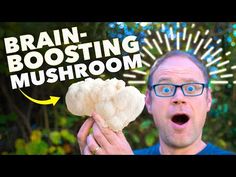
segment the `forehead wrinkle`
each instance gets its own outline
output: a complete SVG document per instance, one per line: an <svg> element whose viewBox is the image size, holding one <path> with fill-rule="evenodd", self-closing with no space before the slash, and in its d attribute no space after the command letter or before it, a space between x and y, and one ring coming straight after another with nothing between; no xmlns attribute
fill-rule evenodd
<svg viewBox="0 0 236 177"><path fill-rule="evenodd" d="M167 83L175 81L171 78L169 77L162 77L158 79L157 82L158 83L164 82L165 83L166 82ZM190 83L197 82L197 83L201 81L194 79L196 78L182 78L181 81L183 81L185 83Z"/></svg>
<svg viewBox="0 0 236 177"><path fill-rule="evenodd" d="M173 68L172 69L183 71L184 70L193 70L191 69L197 70L201 72L202 72L198 66L192 61L188 58L180 56L175 56L168 58L160 65L158 69L164 68L167 69Z"/></svg>
<svg viewBox="0 0 236 177"><path fill-rule="evenodd" d="M186 66L179 68L173 66L169 67L164 67L160 66L156 71L154 74L154 80L157 81L162 80L162 78L168 80L172 81L173 80L178 80L180 79L182 81L194 81L199 82L200 80L204 81L204 77L203 74L199 68L186 67Z"/></svg>
<svg viewBox="0 0 236 177"><path fill-rule="evenodd" d="M186 68L180 68L172 67L174 68L169 67L171 68L158 68L157 72L160 71L158 72L163 72L168 74L168 73L172 74L170 73L177 74L190 74L191 73L192 75L193 71L193 70L189 68L184 69Z"/></svg>

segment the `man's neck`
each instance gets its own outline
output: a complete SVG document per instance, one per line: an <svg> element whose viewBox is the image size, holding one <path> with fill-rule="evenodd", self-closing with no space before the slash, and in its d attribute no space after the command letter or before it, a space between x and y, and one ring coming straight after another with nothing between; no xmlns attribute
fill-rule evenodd
<svg viewBox="0 0 236 177"><path fill-rule="evenodd" d="M201 139L196 141L190 145L186 147L181 148L177 148L175 147L169 146L162 141L160 139L160 145L159 150L161 155L194 155L198 153L206 147L206 143L204 143Z"/></svg>

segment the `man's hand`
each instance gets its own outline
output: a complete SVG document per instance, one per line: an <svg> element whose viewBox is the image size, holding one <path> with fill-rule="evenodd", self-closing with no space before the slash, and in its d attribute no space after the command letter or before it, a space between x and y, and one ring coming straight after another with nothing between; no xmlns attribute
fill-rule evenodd
<svg viewBox="0 0 236 177"><path fill-rule="evenodd" d="M125 154L123 155L133 154L133 152L123 133L121 132L115 132L105 126L104 120L98 114L94 113L93 113L91 118L87 119L80 129L77 135L78 141L80 148L81 154L90 155L103 155L108 154L112 155ZM90 128L93 128L93 133L89 135L90 131Z"/></svg>

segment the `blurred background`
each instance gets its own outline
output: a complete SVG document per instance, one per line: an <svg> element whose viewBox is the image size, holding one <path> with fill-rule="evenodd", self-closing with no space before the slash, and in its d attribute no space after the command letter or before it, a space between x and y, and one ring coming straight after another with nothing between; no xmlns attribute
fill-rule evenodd
<svg viewBox="0 0 236 177"><path fill-rule="evenodd" d="M221 61L227 61L230 57L230 66L236 65L236 22L194 23L196 27L192 28L192 23L174 23L168 22L164 23L154 22L94 22L90 23L82 22L78 23L56 22L6 22L0 24L0 89L0 154L5 155L9 154L30 155L36 154L43 155L63 155L80 154L78 144L76 139L76 135L80 127L87 117L80 117L72 115L66 108L65 99L65 95L69 86L73 83L79 81L79 79L68 80L51 84L44 84L40 86L34 86L22 89L28 95L33 98L46 99L51 95L57 96L61 97L56 106L44 106L36 104L28 100L21 94L19 90L12 90L10 83L9 74L3 39L10 36L18 37L25 34L31 34L36 37L40 32L45 31L51 32L56 29L69 28L77 26L80 32L87 32L88 36L86 41L92 41L116 38L122 39L127 36L132 35L136 35L141 47L147 45L145 38L153 38L147 31L155 31L159 30L166 33L169 38L173 37L168 35L171 26L174 33L181 28L188 27L188 34L196 34L197 30L203 33L209 28L209 34L204 38L213 38L213 43L207 47L209 48L213 46L223 48L223 51L230 51L232 55L223 57ZM230 82L227 84L211 85L213 92L213 104L206 123L203 134L203 139L212 143L222 148L236 152L236 84ZM137 119L124 129L124 132L133 149L150 146L158 142L158 133L151 116L144 109L141 115ZM114 77L128 81L127 78L123 78L123 72L112 74L107 72L100 76L104 79ZM146 84L134 85L144 94L146 89ZM148 79L144 75L137 75L137 80ZM146 62L150 62L151 58L146 54L144 57ZM138 70L148 72L148 67L144 66ZM151 51L155 57L159 55L157 51ZM210 71L216 71L217 67L209 67ZM217 75L212 75L212 79L219 79ZM231 80L236 80L235 73ZM190 45L190 52L194 52ZM27 72L26 68L21 72ZM162 24L166 25L164 30ZM168 49L163 49L164 53ZM44 70L48 66L43 66ZM61 45L62 49L66 46ZM202 54L200 50L198 55ZM42 54L44 49L41 49Z"/></svg>

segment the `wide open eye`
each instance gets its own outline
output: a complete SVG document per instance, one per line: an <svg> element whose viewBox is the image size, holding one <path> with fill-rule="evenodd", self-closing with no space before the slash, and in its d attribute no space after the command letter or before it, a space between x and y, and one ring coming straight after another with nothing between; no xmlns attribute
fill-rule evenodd
<svg viewBox="0 0 236 177"><path fill-rule="evenodd" d="M170 93L171 91L172 90L168 87L163 87L162 90L163 93Z"/></svg>
<svg viewBox="0 0 236 177"><path fill-rule="evenodd" d="M199 83L191 83L183 85L183 88L184 94L188 96L188 95L191 96L196 96L201 94L203 90L203 85Z"/></svg>
<svg viewBox="0 0 236 177"><path fill-rule="evenodd" d="M155 89L155 93L159 96L163 96L163 97L172 95L172 94L174 90L174 86L170 84L159 84L161 85L156 85Z"/></svg>
<svg viewBox="0 0 236 177"><path fill-rule="evenodd" d="M194 92L196 89L194 85L191 85L187 86L186 90L188 91L186 92Z"/></svg>

